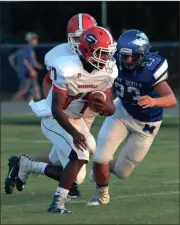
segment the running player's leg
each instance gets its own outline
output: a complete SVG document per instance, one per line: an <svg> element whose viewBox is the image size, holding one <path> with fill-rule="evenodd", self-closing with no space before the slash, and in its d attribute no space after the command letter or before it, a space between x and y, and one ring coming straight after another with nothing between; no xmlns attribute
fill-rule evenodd
<svg viewBox="0 0 180 225"><path fill-rule="evenodd" d="M97 186L97 191L98 195L94 198L89 201L87 205L94 205L107 204L109 201L108 185L109 179L109 161L112 159L113 155L120 144L127 136L128 135L128 131L125 125L122 121L118 119L116 114L106 119L99 133L97 141L97 145L94 157L94 174Z"/></svg>
<svg viewBox="0 0 180 225"><path fill-rule="evenodd" d="M121 179L128 178L138 164L143 160L149 150L158 131L160 127L161 122L147 123L143 123L135 120L131 120L128 125L132 132L128 137L123 146L120 154L118 158L112 161L111 163L115 166L111 168L111 172Z"/></svg>
<svg viewBox="0 0 180 225"><path fill-rule="evenodd" d="M81 151L77 149L74 145L72 137L63 129L59 125L54 119L42 119L42 125L44 133L56 148L56 151L59 151L66 156L67 164L62 173L58 187L55 193L55 196L53 202L47 211L52 212L61 212L63 213L67 211L64 207L68 193L80 170L83 165L88 162L89 158L89 151ZM43 164L44 168L42 168L41 162L33 162L33 161L24 163L20 161L20 168L18 176L21 180L25 178L25 180L29 172L39 172L45 169L47 177L50 170L52 172L53 168ZM56 173L56 171L53 172Z"/></svg>
<svg viewBox="0 0 180 225"><path fill-rule="evenodd" d="M96 117L98 113L93 112L93 111L88 107L84 113L83 118L86 124L86 125L88 128L90 130L95 119L95 117Z"/></svg>
<svg viewBox="0 0 180 225"><path fill-rule="evenodd" d="M16 183L17 176L19 168L18 164L19 158L18 156L11 156L8 160L8 168L9 166L7 177L5 179L5 184L4 188L6 193L8 194L12 194L14 190Z"/></svg>

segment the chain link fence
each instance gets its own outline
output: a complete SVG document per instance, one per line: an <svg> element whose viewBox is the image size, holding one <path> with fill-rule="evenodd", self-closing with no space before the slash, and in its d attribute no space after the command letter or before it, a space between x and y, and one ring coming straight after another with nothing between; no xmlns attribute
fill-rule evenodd
<svg viewBox="0 0 180 225"><path fill-rule="evenodd" d="M168 59L169 69L169 76L168 80L170 84L173 89L177 89L179 85L180 71L180 43L153 43L152 46L152 51L156 51L158 50L162 56L166 57ZM18 90L19 85L19 81L16 73L11 67L9 64L8 60L8 56L19 48L22 45L2 45L0 49L1 61L1 85L0 90L1 88L1 93L13 93ZM35 50L37 56L37 60L42 64L44 65L44 56L49 50L55 46L56 46L55 42L54 44L40 44ZM44 70L39 71L39 84L41 85L46 71L45 67L44 66Z"/></svg>

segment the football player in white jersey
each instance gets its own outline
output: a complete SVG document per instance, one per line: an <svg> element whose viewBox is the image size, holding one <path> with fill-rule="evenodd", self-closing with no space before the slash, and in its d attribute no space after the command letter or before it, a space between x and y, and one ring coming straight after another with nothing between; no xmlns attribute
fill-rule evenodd
<svg viewBox="0 0 180 225"><path fill-rule="evenodd" d="M24 155L20 157L18 177L18 181L25 183L29 173L34 172L44 174L49 177L56 179L60 177L59 184L55 193L53 201L47 212L62 213L60 214L69 213L71 212L65 208L68 193L72 185L75 180L81 184L85 177L78 177L81 170L85 169L86 164L89 160L89 154L95 150L95 141L86 124L82 118L84 112L87 107L87 99L90 92L97 91L103 91L106 95L107 99L105 102L100 99L93 103L98 112L106 116L110 116L114 113L115 109L110 89L118 73L113 55L117 49L111 34L104 28L96 26L88 29L83 32L79 38L78 55L66 57L61 57L56 59L51 66L51 78L53 85L48 95L47 99L31 105L32 109L37 115L42 117L41 126L44 134L52 143L55 148L52 154L55 155L53 165L48 165L47 163L34 161ZM55 166L58 160L62 163L64 170L59 171L59 167Z"/></svg>
<svg viewBox="0 0 180 225"><path fill-rule="evenodd" d="M176 99L171 89L166 81L168 76L168 64L165 58L156 53L152 53L149 51L150 45L148 38L142 31L136 30L128 30L121 35L118 41L116 56L119 73L114 85L115 93L119 99L116 102L116 110L114 114L106 119L102 126L98 135L96 151L94 157L94 172L98 194L88 202L89 206L107 204L110 200L108 188L109 176L109 171L116 175L118 178L123 179L129 177L138 164L143 160L150 148L153 141L157 134L162 122L163 114L163 108L169 108L176 105ZM118 147L124 140L121 152L118 157L113 159L113 156Z"/></svg>
<svg viewBox="0 0 180 225"><path fill-rule="evenodd" d="M91 15L83 13L79 13L79 14L73 16L69 21L67 27L67 36L68 42L59 45L50 50L45 56L45 64L48 71L43 81L43 89L44 97L46 98L52 85L52 81L50 78L50 69L52 64L56 59L57 58L65 56L71 56L76 54L79 41L80 34L86 29L97 25L96 21L95 20ZM15 187L16 180L17 174L18 161L19 157L17 156L12 156L9 160L9 169L7 177L5 181L5 192L8 194L12 194ZM49 160L49 150L44 150L39 152L32 158L37 159L35 160L51 163L51 158ZM94 113L88 109L84 113L83 117L85 122L89 128L90 129L95 117L94 118L95 113ZM79 197L80 195L80 191L79 193L78 188L76 183L74 183L69 193L70 198L71 197ZM19 186L19 190L20 190L24 187L24 183L21 189ZM53 157L51 153L50 157L52 157Z"/></svg>
<svg viewBox="0 0 180 225"><path fill-rule="evenodd" d="M83 30L97 25L96 21L91 15L83 13L79 13L71 18L68 23L67 30L68 43L61 44L55 47L51 50L45 55L45 64L48 70L49 70L50 66L54 60L58 57L63 56L68 56L73 55L77 53L77 48L79 44L79 37ZM49 71L48 71L43 82L44 97L45 96L46 98L49 91L52 84L52 82L49 75ZM87 109L83 116L85 122L89 128L89 130L94 120L94 113L91 111Z"/></svg>

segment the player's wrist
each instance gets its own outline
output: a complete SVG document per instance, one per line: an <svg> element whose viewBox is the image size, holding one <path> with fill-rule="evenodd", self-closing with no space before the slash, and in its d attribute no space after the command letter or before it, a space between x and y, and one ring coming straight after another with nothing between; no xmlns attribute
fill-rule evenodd
<svg viewBox="0 0 180 225"><path fill-rule="evenodd" d="M78 130L74 129L72 129L70 135L71 133L72 138L73 137L77 136L80 132Z"/></svg>
<svg viewBox="0 0 180 225"><path fill-rule="evenodd" d="M153 102L153 106L158 106L158 98L152 98Z"/></svg>
<svg viewBox="0 0 180 225"><path fill-rule="evenodd" d="M109 105L107 112L109 116L113 115L115 112L115 105L112 103L110 104Z"/></svg>

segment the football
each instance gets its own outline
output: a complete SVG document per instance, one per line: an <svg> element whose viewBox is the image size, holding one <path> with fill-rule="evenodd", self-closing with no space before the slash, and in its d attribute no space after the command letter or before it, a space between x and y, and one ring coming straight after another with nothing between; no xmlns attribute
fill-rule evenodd
<svg viewBox="0 0 180 225"><path fill-rule="evenodd" d="M95 112L99 112L98 111L93 105L93 103L97 100L95 99L100 99L104 101L106 101L106 94L104 92L100 91L95 91L91 93L90 93L88 97L88 105L91 110Z"/></svg>

